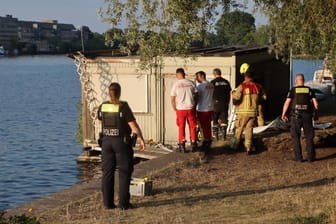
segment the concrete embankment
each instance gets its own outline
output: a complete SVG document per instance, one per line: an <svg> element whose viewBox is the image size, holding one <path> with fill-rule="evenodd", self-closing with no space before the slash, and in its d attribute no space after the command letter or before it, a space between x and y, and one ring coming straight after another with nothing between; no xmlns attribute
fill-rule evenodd
<svg viewBox="0 0 336 224"><path fill-rule="evenodd" d="M97 177L87 182L80 183L68 188L58 192L51 194L47 196L30 202L14 208L7 210L7 215L20 215L24 213L28 213L28 209L33 209L35 215L43 214L43 213L54 209L86 198L95 193L100 192L101 188L101 177ZM161 157L150 160L145 161L140 163L136 165L134 170L133 177L142 178L154 171L156 171L164 168L175 162L188 159L192 154L184 154L172 152L172 153L165 155Z"/></svg>

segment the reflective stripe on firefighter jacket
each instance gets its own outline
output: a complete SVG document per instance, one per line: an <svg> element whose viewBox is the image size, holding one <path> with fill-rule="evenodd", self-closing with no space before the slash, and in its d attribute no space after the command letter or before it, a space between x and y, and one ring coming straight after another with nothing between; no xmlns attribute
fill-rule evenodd
<svg viewBox="0 0 336 224"><path fill-rule="evenodd" d="M260 99L260 97L264 97L265 96L260 96L261 92L260 87L253 82L249 82L245 81L237 87L233 92L232 97L234 102L236 102L236 111L237 115L256 116L258 115L258 103Z"/></svg>

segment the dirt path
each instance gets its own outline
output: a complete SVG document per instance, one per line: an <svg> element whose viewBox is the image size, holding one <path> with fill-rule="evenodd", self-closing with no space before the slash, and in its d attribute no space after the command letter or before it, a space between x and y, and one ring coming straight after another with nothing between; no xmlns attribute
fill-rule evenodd
<svg viewBox="0 0 336 224"><path fill-rule="evenodd" d="M190 153L178 162L172 163L164 169L157 170L153 169L147 174L154 182L153 195L144 197L132 197L132 201L138 208L123 212L116 209L111 211L103 209L101 201L101 195L99 191L84 200L79 200L67 205L41 214L46 223L250 223L301 223L306 219L312 219L336 224L336 116L324 116L320 122L333 122L333 127L329 129L316 131L317 161L310 163L306 162L300 163L292 161L293 153L291 146L291 139L288 132L274 134L268 133L268 137L262 136L258 139L259 149L257 153L249 156L242 152L235 152L228 148L226 142L215 142L209 163L200 164L196 153Z"/></svg>

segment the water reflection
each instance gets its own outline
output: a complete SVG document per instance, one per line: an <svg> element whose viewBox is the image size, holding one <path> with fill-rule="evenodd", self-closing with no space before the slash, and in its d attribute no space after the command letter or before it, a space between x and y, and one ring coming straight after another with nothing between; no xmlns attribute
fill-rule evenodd
<svg viewBox="0 0 336 224"><path fill-rule="evenodd" d="M77 177L80 183L81 182L87 182L93 179L101 177L101 172L102 174L101 167L101 163L93 162L79 162L77 168L78 172L78 176Z"/></svg>

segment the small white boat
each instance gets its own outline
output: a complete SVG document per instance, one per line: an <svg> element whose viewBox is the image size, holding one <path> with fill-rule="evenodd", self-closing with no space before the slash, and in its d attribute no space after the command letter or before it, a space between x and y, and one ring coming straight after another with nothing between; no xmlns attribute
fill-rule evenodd
<svg viewBox="0 0 336 224"><path fill-rule="evenodd" d="M314 73L313 80L305 82L305 85L310 87L314 90L316 94L318 99L320 98L320 99L328 97L328 95L334 95L335 93L335 80L333 74L331 70L327 68L326 62L327 58L326 57L323 64L323 68L315 71Z"/></svg>

